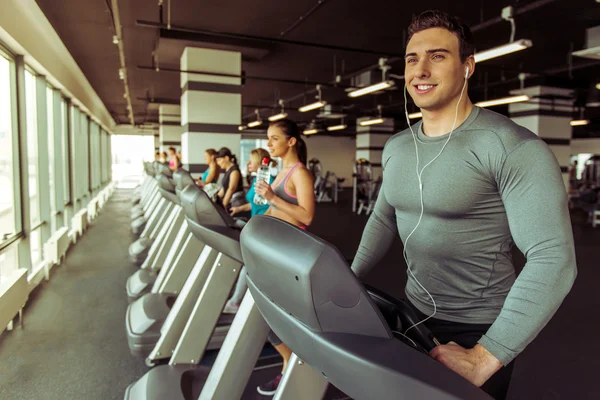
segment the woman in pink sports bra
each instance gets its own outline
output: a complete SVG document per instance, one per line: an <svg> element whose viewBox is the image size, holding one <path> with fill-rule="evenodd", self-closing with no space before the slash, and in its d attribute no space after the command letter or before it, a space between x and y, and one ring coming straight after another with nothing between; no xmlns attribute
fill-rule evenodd
<svg viewBox="0 0 600 400"><path fill-rule="evenodd" d="M255 191L266 199L270 206L265 214L283 220L303 229L310 225L314 217L315 209L314 184L310 171L306 168L307 156L306 144L300 136L299 130L295 122L287 119L271 122L267 132L269 152L273 158L280 157L282 161L282 167L278 175L271 185L263 181L255 183ZM276 335L271 331L268 338L271 343L283 358L283 372L292 353L290 349L278 339ZM280 374L272 380L256 388L260 394L267 396L275 393L283 374Z"/></svg>

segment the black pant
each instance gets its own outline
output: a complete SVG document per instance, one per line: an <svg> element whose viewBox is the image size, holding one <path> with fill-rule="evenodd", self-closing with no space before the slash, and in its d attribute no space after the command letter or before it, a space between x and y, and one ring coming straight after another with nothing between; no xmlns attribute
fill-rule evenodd
<svg viewBox="0 0 600 400"><path fill-rule="evenodd" d="M431 318L424 323L436 337L440 343L445 344L452 341L465 348L469 349L474 347L478 341L488 330L491 325L487 324L473 324L459 323ZM502 400L506 398L514 365L513 361L495 373L481 388L485 392L497 400ZM413 308L420 320L428 317L421 312L408 301L406 302Z"/></svg>

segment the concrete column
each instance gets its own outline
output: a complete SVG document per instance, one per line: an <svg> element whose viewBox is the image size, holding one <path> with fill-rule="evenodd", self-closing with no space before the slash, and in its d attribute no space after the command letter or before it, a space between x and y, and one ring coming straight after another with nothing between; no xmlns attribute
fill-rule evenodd
<svg viewBox="0 0 600 400"><path fill-rule="evenodd" d="M241 135L237 129L241 122L241 78L213 76L199 73L181 73L181 123L183 130L181 141L182 146L182 162L185 168L194 173L202 173L207 167L204 163L204 154L206 149L213 148L217 150L222 147L228 147L239 159ZM184 50L181 60L181 69L185 71L200 71L210 73L219 73L235 75L241 75L241 53L237 52L188 47Z"/></svg>
<svg viewBox="0 0 600 400"><path fill-rule="evenodd" d="M382 154L385 144L390 137L395 133L394 120L390 118L384 118L384 122L381 124L366 126L360 126L360 122L372 118L366 117L357 119L356 154L356 159L364 158L370 162L372 166L372 178L375 180L382 176Z"/></svg>
<svg viewBox="0 0 600 400"><path fill-rule="evenodd" d="M568 169L570 164L572 129L570 122L573 118L573 90L542 86L536 86L512 92L510 94L523 94L531 96L532 100L522 103L509 104L509 114L511 119L518 124L529 129L547 143L555 155L560 166L565 186L568 190L569 186L568 179Z"/></svg>
<svg viewBox="0 0 600 400"><path fill-rule="evenodd" d="M178 105L159 105L159 147L161 152L163 151L167 152L169 147L175 147L179 152L181 149L181 141L183 130L181 123L181 107Z"/></svg>

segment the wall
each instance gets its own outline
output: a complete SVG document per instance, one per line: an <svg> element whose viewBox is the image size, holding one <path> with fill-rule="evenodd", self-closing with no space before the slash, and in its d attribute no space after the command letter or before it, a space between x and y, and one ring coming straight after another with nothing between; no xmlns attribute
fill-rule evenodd
<svg viewBox="0 0 600 400"><path fill-rule="evenodd" d="M346 178L342 186L347 187L352 186L352 173L356 150L355 137L336 137L313 135L308 137L304 137L308 150L308 160L315 158L319 159L323 168L324 173L328 171L332 171L340 178Z"/></svg>

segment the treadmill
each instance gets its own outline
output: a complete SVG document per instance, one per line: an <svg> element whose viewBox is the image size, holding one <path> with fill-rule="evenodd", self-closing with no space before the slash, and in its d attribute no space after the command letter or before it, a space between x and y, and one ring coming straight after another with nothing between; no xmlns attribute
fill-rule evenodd
<svg viewBox="0 0 600 400"><path fill-rule="evenodd" d="M247 280L249 289L262 315L276 334L294 352L274 399L317 399L319 390L298 394L297 387L322 389L329 382L354 399L393 399L470 400L491 399L485 392L430 357L428 353L436 344L430 331L422 324L406 332L408 339L397 333L404 331L418 320L405 303L379 292L368 292L355 276L338 250L333 246L313 235L283 221L265 216L256 216L249 221L241 235L242 254L248 273Z"/></svg>
<svg viewBox="0 0 600 400"><path fill-rule="evenodd" d="M165 209L171 205L160 195L159 191L155 191L152 195L150 203L148 203L148 207L144 210L144 214L136 218L132 214L132 220L131 227L133 234L139 237L150 237L152 240L156 235L156 228L164 219L165 213ZM168 166L160 165L159 168L159 172L156 176L159 186L162 182L172 180L172 173Z"/></svg>
<svg viewBox="0 0 600 400"><path fill-rule="evenodd" d="M168 273L169 268L175 267L173 262L181 246L187 227L184 217L179 198L183 188L194 181L186 170L179 170L173 174L173 181L163 182L160 189L161 195L175 205L163 225L155 240L147 243L141 243L135 248L139 259L145 251L145 255L141 265L141 269L128 278L126 286L128 298L130 303L147 293L157 281L158 275L164 266L168 269L162 275ZM149 246L143 250L141 246ZM130 254L135 250L130 249Z"/></svg>
<svg viewBox="0 0 600 400"><path fill-rule="evenodd" d="M195 236L219 253L211 270L201 294L197 298L193 311L172 354L168 364L155 367L127 388L124 398L128 400L161 399L185 400L198 398L205 399L239 399L246 389L256 394L255 386L246 384L251 375L265 379L281 368L281 362L274 362L273 357L259 358L266 341L268 327L255 305L248 291L236 315L225 315L234 321L212 367L198 364L207 349L209 340L221 316L221 312L242 266L242 260L239 242L240 231L236 222L220 207L214 204L204 192L190 186L183 191L182 203L187 220Z"/></svg>
<svg viewBox="0 0 600 400"><path fill-rule="evenodd" d="M170 357L194 308L196 300L204 294L214 291L225 299L222 304L212 302L204 307L208 310L216 309L216 329L213 325L207 338L206 349L213 350L220 348L231 325L234 315L221 313L225 302L230 293L240 268L234 266L233 273L229 272L233 281L216 282L214 287L207 288L215 268L221 265L220 259L225 256L212 247L212 236L198 231L199 222L209 224L216 219L221 219L216 207L203 191L194 184L186 186L181 195L181 204L186 214L186 224L191 231L179 254L180 258L176 263L191 269L180 294L164 291L147 293L128 306L126 317L126 331L130 350L134 356L147 357L146 363L150 366L155 365L157 361ZM239 230L230 229L235 231L236 238L239 237Z"/></svg>

